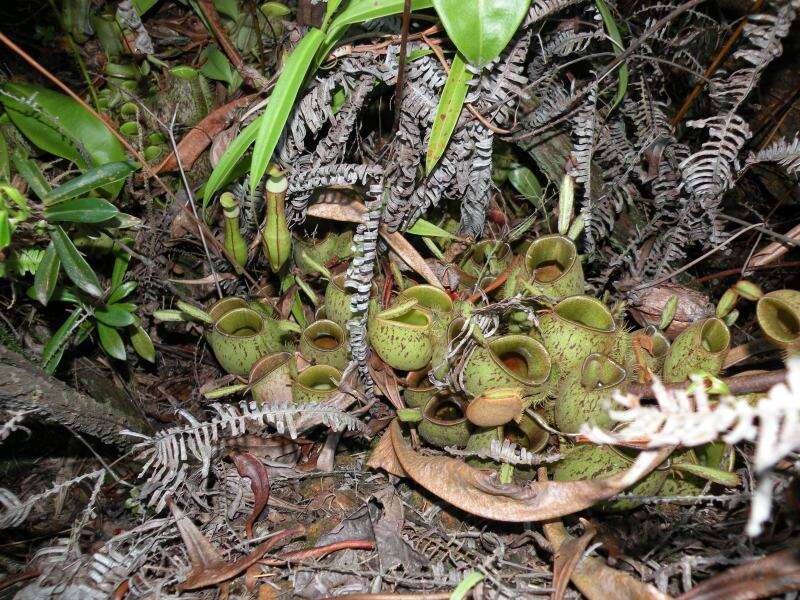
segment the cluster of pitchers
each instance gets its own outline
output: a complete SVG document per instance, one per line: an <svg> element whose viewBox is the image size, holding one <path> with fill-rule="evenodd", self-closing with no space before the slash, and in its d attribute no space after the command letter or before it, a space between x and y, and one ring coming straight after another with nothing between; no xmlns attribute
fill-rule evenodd
<svg viewBox="0 0 800 600"><path fill-rule="evenodd" d="M509 276L495 294L501 298L521 294L541 299L537 326L521 311L503 315L506 334L484 339L468 322L473 306L432 285L415 285L401 289L389 307L380 307L375 297L369 306L368 337L372 350L397 373L408 410L402 411L402 420L415 424L421 438L434 447L454 446L479 451L495 440L510 440L534 453L548 444L549 436L542 422L563 433L577 433L585 422L612 427L607 407L613 392L648 374L668 383L685 381L691 373L719 374L730 347L730 331L723 320L712 317L693 323L671 340L653 325L632 332L599 299L586 295L583 272L574 243L561 235L547 235L525 244L523 259L512 264L512 250L502 242L477 243L460 268L482 286L503 271ZM226 298L208 310L213 323L206 337L221 365L230 373L246 376L254 398L265 403L285 396L289 386L294 402L323 401L334 393L348 358L345 324L350 317L350 297L341 274L330 278L325 294L324 315L301 332L298 350L310 366L297 371L285 323L272 318L267 307L238 298ZM680 464L704 466L709 474L732 466L730 449L713 445L672 456L669 469L659 469L637 486L635 493L688 494L702 486L695 468L680 469ZM800 291L779 290L760 297L757 307L758 320L768 340L790 350L800 347ZM565 458L555 465L555 479L589 478L626 468L635 457L612 448L587 445L564 446ZM451 352L453 340L469 331L476 339L467 355ZM439 380L448 373L459 383L457 392L441 392L430 382L429 373ZM325 255L311 261L324 264Z"/></svg>

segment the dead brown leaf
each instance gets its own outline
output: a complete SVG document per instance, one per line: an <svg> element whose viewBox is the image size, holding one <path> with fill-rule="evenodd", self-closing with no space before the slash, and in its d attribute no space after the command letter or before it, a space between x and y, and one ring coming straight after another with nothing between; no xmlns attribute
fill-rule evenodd
<svg viewBox="0 0 800 600"><path fill-rule="evenodd" d="M270 492L270 483L268 473L263 463L250 453L245 452L240 454L237 454L232 457L238 473L242 477L250 478L251 484L251 489L254 495L255 500L253 509L246 522L246 531L248 538L253 538L253 527L256 521L268 503Z"/></svg>
<svg viewBox="0 0 800 600"><path fill-rule="evenodd" d="M405 408L405 404L401 398L399 389L394 371L387 366L374 351L370 356L368 364L371 376L382 394L388 399L395 409Z"/></svg>
<svg viewBox="0 0 800 600"><path fill-rule="evenodd" d="M378 443L374 448L366 464L369 468L376 469L382 469L387 472L398 477L409 477L403 468L398 459L392 443L391 431L388 430L383 433Z"/></svg>
<svg viewBox="0 0 800 600"><path fill-rule="evenodd" d="M552 600L561 600L563 597L570 579L575 569L579 563L590 542L597 532L593 526L589 525L581 536L577 538L572 537L559 546L554 556L553 573L553 585L554 591L552 595Z"/></svg>
<svg viewBox="0 0 800 600"><path fill-rule="evenodd" d="M668 448L655 452L643 452L628 470L607 477L588 480L564 481L559 482L539 481L524 485L500 483L498 473L493 470L480 470L472 467L461 460L442 456L425 456L414 451L404 438L399 423L395 420L390 427L392 445L399 462L410 478L440 498L465 511L484 518L507 522L524 522L548 520L581 511L624 490L649 473L666 459L673 450Z"/></svg>
<svg viewBox="0 0 800 600"><path fill-rule="evenodd" d="M217 135L227 128L235 111L248 105L258 96L250 95L235 99L211 112L187 133L177 145L177 150L181 160L181 166L188 170ZM155 169L156 175L165 172L178 170L178 164L174 152L168 156Z"/></svg>
<svg viewBox="0 0 800 600"><path fill-rule="evenodd" d="M421 276L429 283L442 289L442 285L433 271L423 258L409 242L398 232L391 233L382 225L379 232L388 245L407 265ZM365 206L357 200L351 200L346 203L328 203L320 202L308 207L307 215L314 217L331 220L358 223L362 223L362 215L366 210Z"/></svg>
<svg viewBox="0 0 800 600"><path fill-rule="evenodd" d="M792 547L742 565L731 568L702 582L678 598L678 600L751 600L778 596L788 592L800 589L800 548Z"/></svg>

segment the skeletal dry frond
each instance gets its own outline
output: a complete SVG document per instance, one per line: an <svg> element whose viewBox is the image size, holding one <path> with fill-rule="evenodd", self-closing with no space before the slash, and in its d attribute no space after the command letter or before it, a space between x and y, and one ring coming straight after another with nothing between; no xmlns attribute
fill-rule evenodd
<svg viewBox="0 0 800 600"><path fill-rule="evenodd" d="M167 498L181 487L190 475L189 468L195 463L201 463L200 479L204 481L210 474L212 460L220 453L222 440L244 435L248 427L262 427L271 426L281 434L285 433L294 439L298 434L294 423L299 417L312 414L321 416L324 424L335 431L360 430L363 424L352 415L325 404L309 403L300 406L290 403L269 406L252 400L243 400L238 406L215 403L210 406L217 414L211 420L201 422L185 410L179 413L189 424L172 427L157 433L152 437L128 431L122 433L143 439L133 447L138 453L137 459L145 463L138 477L148 476L142 488L142 495L149 498L149 506L155 505L158 511L162 510Z"/></svg>
<svg viewBox="0 0 800 600"><path fill-rule="evenodd" d="M753 467L760 480L756 496L763 496L751 513L748 529L748 534L757 535L769 514L764 512L763 495L771 480L769 474L776 464L800 449L800 358L791 358L787 363L786 382L773 386L765 396L753 404L747 397L723 396L713 400L709 398L701 381L696 378L693 392L667 390L657 381L653 387L657 405L644 405L636 396L616 394L613 401L617 404L608 411L611 418L620 424L612 431L605 431L594 426L585 425L581 433L590 441L600 444L632 444L651 449L677 445L693 447L716 441L732 444L747 441L755 443Z"/></svg>
<svg viewBox="0 0 800 600"><path fill-rule="evenodd" d="M502 441L495 439L490 442L489 448L483 448L475 451L471 450L465 450L454 447L445 447L444 450L451 455L461 457L470 457L484 459L489 459L502 464L526 466L545 464L558 461L563 458L563 454L555 454L541 455L533 453L525 448L521 447L507 439Z"/></svg>
<svg viewBox="0 0 800 600"><path fill-rule="evenodd" d="M791 175L800 175L800 137L797 137L789 143L783 138L756 153L751 153L746 160L746 165L750 165L767 162L774 162L781 166Z"/></svg>
<svg viewBox="0 0 800 600"><path fill-rule="evenodd" d="M13 431L22 430L29 433L29 430L20 424L25 420L25 418L35 413L35 411L29 410L18 410L14 411L7 411L7 419L0 426L0 442L6 439Z"/></svg>

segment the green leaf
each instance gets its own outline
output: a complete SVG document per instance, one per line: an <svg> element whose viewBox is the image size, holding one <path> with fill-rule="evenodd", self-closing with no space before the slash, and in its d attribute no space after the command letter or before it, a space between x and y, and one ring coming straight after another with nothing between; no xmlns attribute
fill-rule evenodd
<svg viewBox="0 0 800 600"><path fill-rule="evenodd" d="M351 25L362 23L369 20L402 13L404 9L404 0L351 0L346 7L331 23L326 33L324 42L317 54L316 64L318 65L325 59L347 29ZM433 4L432 0L411 0L411 10L416 11L431 8Z"/></svg>
<svg viewBox="0 0 800 600"><path fill-rule="evenodd" d="M186 315L183 311L171 309L161 309L153 312L153 317L160 322L186 322Z"/></svg>
<svg viewBox="0 0 800 600"><path fill-rule="evenodd" d="M185 314L196 320L214 325L214 320L209 313L198 307L178 299L175 306Z"/></svg>
<svg viewBox="0 0 800 600"><path fill-rule="evenodd" d="M255 139L259 130L260 119L256 119L241 131L228 147L213 170L205 185L203 195L203 205L204 211L217 191L225 185L235 170L241 159Z"/></svg>
<svg viewBox="0 0 800 600"><path fill-rule="evenodd" d="M466 65L461 55L456 53L451 66L450 71L439 102L431 133L426 156L426 174L431 172L443 154L454 130L463 106L468 89L467 84L471 77L471 73L466 70Z"/></svg>
<svg viewBox="0 0 800 600"><path fill-rule="evenodd" d="M242 83L242 79L238 72L232 68L231 64L227 57L221 52L217 46L210 46L204 51L205 61L200 70L201 74L210 79L221 81L228 84L228 90L232 92L238 88Z"/></svg>
<svg viewBox="0 0 800 600"><path fill-rule="evenodd" d="M138 286L138 282L134 281L127 281L118 286L113 290L108 299L107 304L111 305L116 303L128 296Z"/></svg>
<svg viewBox="0 0 800 600"><path fill-rule="evenodd" d="M70 338L82 321L82 317L84 313L83 309L79 307L74 309L67 319L59 328L46 344L43 350L41 358L41 364L44 371L52 374L57 367L62 357Z"/></svg>
<svg viewBox="0 0 800 600"><path fill-rule="evenodd" d="M95 318L100 322L111 327L123 327L131 325L135 322L135 316L120 306L113 305L109 305L104 308L97 309L94 313Z"/></svg>
<svg viewBox="0 0 800 600"><path fill-rule="evenodd" d="M32 143L47 152L75 162L82 169L125 160L126 156L122 145L110 132L103 123L70 97L36 85L20 83L5 83L0 86L0 101L5 107L12 121ZM122 181L109 185L106 189L112 196L116 196L122 186ZM79 148L83 150L90 160L89 165Z"/></svg>
<svg viewBox="0 0 800 600"><path fill-rule="evenodd" d="M44 177L36 162L24 155L18 150L13 150L11 156L16 170L23 178L38 198L44 199L51 189L51 187Z"/></svg>
<svg viewBox="0 0 800 600"><path fill-rule="evenodd" d="M115 246L115 247L112 251L115 256L112 272L110 286L111 290L116 290L122 283L130 262L131 257L128 253L121 250Z"/></svg>
<svg viewBox="0 0 800 600"><path fill-rule="evenodd" d="M574 216L574 180L571 175L565 174L562 180L559 192L558 215L558 231L560 235L564 235L568 232Z"/></svg>
<svg viewBox="0 0 800 600"><path fill-rule="evenodd" d="M295 100L313 59L324 38L322 30L312 28L306 34L284 63L280 75L264 112L258 119L260 123L253 152L250 175L251 190L255 195L294 104Z"/></svg>
<svg viewBox="0 0 800 600"><path fill-rule="evenodd" d="M68 277L82 290L92 296L99 298L103 292L98 277L78 251L73 243L61 227L56 225L51 228L50 235L61 262Z"/></svg>
<svg viewBox="0 0 800 600"><path fill-rule="evenodd" d="M740 480L737 474L719 469L692 463L673 463L672 468L727 487L734 487L739 485Z"/></svg>
<svg viewBox="0 0 800 600"><path fill-rule="evenodd" d="M617 56L625 50L620 32L611 12L604 0L595 0L597 8L601 15L606 31L613 42L614 52ZM618 84L617 91L612 104L611 111L622 101L626 93L629 79L629 73L627 63L623 62L619 67Z"/></svg>
<svg viewBox="0 0 800 600"><path fill-rule="evenodd" d="M499 56L513 36L527 13L531 0L433 0L433 4L450 39L471 65L481 68Z"/></svg>
<svg viewBox="0 0 800 600"><path fill-rule="evenodd" d="M406 233L411 233L417 235L431 237L440 237L449 239L453 239L455 236L434 224L424 219L419 218L413 226L406 231Z"/></svg>
<svg viewBox="0 0 800 600"><path fill-rule="evenodd" d="M115 206L106 200L99 198L77 198L64 201L45 209L44 214L47 221L52 222L100 223L115 217L119 212Z"/></svg>
<svg viewBox="0 0 800 600"><path fill-rule="evenodd" d="M508 176L508 180L516 190L530 202L538 205L542 197L542 187L538 179L530 169L524 166L519 165L509 170Z"/></svg>
<svg viewBox="0 0 800 600"><path fill-rule="evenodd" d="M85 195L92 190L110 185L124 180L132 173L138 169L138 165L127 161L119 161L110 163L91 169L83 174L70 180L51 191L43 200L46 206L51 206L63 201Z"/></svg>
<svg viewBox="0 0 800 600"><path fill-rule="evenodd" d="M35 273L33 287L36 299L43 305L46 306L51 298L55 290L61 265L60 260L54 245L51 241L47 247L43 257Z"/></svg>
<svg viewBox="0 0 800 600"><path fill-rule="evenodd" d="M133 331L130 336L131 344L138 355L144 359L152 363L155 363L155 356L156 358L155 348L151 339L147 332L138 324L134 324L132 327Z"/></svg>
<svg viewBox="0 0 800 600"><path fill-rule="evenodd" d="M126 353L123 341L117 330L112 327L107 326L100 322L97 322L97 330L100 343L101 346L109 356L121 360L126 360Z"/></svg>
<svg viewBox="0 0 800 600"><path fill-rule="evenodd" d="M469 571L464 577L460 583L456 587L451 594L449 600L462 600L466 597L470 590L483 580L485 577L481 572L475 571Z"/></svg>
<svg viewBox="0 0 800 600"><path fill-rule="evenodd" d="M132 0L132 4L136 11L141 18L145 13L156 4L158 0Z"/></svg>

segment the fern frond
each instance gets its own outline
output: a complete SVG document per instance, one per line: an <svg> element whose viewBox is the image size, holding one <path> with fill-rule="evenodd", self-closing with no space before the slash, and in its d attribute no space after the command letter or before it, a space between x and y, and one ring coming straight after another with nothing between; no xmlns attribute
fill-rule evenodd
<svg viewBox="0 0 800 600"><path fill-rule="evenodd" d="M744 163L749 166L755 164L766 162L774 162L781 166L791 175L800 175L800 136L796 136L794 140L788 142L783 138L775 142L768 147L761 150L755 154L751 153Z"/></svg>

